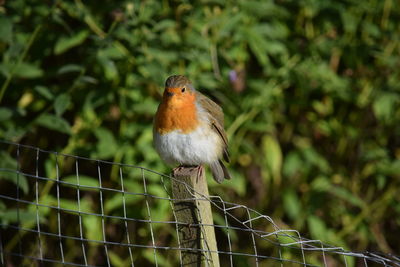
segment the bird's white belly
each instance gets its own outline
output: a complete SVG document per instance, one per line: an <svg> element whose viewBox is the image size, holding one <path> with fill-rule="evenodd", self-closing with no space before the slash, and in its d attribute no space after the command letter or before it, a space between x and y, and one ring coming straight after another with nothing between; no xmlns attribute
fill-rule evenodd
<svg viewBox="0 0 400 267"><path fill-rule="evenodd" d="M198 165L204 163L209 164L217 160L222 155L222 141L216 132L204 125L197 127L197 129L190 133L182 133L181 131L177 130L162 135L156 132L154 134L154 145L163 160L168 164Z"/></svg>

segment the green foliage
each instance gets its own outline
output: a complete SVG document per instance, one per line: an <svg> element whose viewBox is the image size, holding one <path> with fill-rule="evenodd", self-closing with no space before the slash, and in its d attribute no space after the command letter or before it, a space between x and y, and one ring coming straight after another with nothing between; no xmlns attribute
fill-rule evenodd
<svg viewBox="0 0 400 267"><path fill-rule="evenodd" d="M18 165L18 164L15 159L12 158L9 154L4 151L0 151L0 157L1 159L0 164L0 168L5 171L3 171L0 175L0 179L4 180L8 180L12 182L15 186L18 186L26 195L29 191L28 181L27 178L23 175L14 173L13 171L17 169Z"/></svg>
<svg viewBox="0 0 400 267"><path fill-rule="evenodd" d="M167 173L171 170L162 163L152 146L152 120L162 93L164 80L171 74L187 74L198 89L220 103L224 110L232 160L229 167L234 178L219 185L210 181L211 191L227 200L249 205L309 237L356 251L399 252L400 200L398 192L400 183L400 28L400 6L391 0L345 1L248 1L109 1L99 3L95 1L33 1L29 6L22 0L13 0L0 7L0 138L67 153L137 165ZM100 240L101 220L88 217L82 220L89 237ZM140 175L130 173L125 176L127 190L140 188ZM26 197L33 196L32 186L24 176L19 175L19 186ZM106 210L111 213L121 209L121 200L117 198L105 199ZM16 163L5 151L1 151L1 168L15 167ZM72 167L66 164L60 170L70 175L63 180L76 183ZM97 209L99 204L86 197L81 203L88 211ZM108 176L115 186L119 185L119 171L112 168ZM95 177L81 176L81 185L98 185ZM155 206L157 219L165 219L171 215L163 214L167 207ZM124 266L126 261L111 253L110 257L114 266ZM125 204L143 210L143 203L132 197ZM12 222L11 210L1 209L1 220ZM10 181L15 185L18 178L2 174L0 184ZM165 193L158 183L149 187L156 195ZM153 261L152 251L148 250L146 255L134 255ZM47 177L56 177L55 171L45 167ZM48 158L44 166L54 166L54 159ZM63 196L61 202L76 201L71 197ZM49 182L44 188L51 194L53 185ZM20 215L30 218L32 212L28 209ZM88 257L96 258L94 247ZM148 235L148 229L142 229L143 236ZM80 190L94 192L83 186Z"/></svg>

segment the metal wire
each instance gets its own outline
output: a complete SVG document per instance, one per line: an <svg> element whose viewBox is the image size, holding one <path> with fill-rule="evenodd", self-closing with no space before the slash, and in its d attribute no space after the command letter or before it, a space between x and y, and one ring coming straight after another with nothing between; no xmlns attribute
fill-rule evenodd
<svg viewBox="0 0 400 267"><path fill-rule="evenodd" d="M218 251L210 251L207 243L197 249L182 247L178 227L187 226L185 222L178 221L173 203L178 200L171 197L171 182L184 183L174 178L142 167L99 160L48 151L33 147L0 140L0 145L7 148L16 164L0 167L0 180L8 176L6 187L14 190L0 190L0 204L4 204L7 210L16 212L8 213L9 217L0 215L0 261L3 266L22 266L36 261L40 266L44 264L59 264L63 266L171 266L182 265L182 251L202 252L207 265L210 253L219 253L221 266L356 266L400 266L399 256L367 252L352 252L339 247L329 245L319 240L311 240L301 236L298 231L289 229L280 229L271 218L243 205L224 201L220 196L206 196L183 184L192 197L188 201L207 201L211 204L215 220L214 224L205 224L199 217L199 222L190 226L202 229L206 226L213 226L217 235ZM116 171L116 179L112 178L113 167ZM26 185L33 190L26 192Z"/></svg>

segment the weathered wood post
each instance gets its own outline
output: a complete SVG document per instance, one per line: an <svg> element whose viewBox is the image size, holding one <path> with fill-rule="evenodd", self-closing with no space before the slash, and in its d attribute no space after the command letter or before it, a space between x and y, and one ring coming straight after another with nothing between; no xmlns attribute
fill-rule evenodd
<svg viewBox="0 0 400 267"><path fill-rule="evenodd" d="M182 266L189 267L196 267L205 266L220 267L215 233L213 225L213 220L211 206L209 200L204 199L204 196L208 197L209 193L206 178L203 171L199 178L197 169L189 168L182 168L175 172L174 176L178 181L172 180L172 192L174 200L174 207L177 221L184 224L178 225L179 238L182 258Z"/></svg>

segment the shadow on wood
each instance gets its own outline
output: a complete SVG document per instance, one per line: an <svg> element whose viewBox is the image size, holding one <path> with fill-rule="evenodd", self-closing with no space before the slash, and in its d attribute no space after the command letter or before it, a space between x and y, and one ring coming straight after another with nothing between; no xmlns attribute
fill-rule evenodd
<svg viewBox="0 0 400 267"><path fill-rule="evenodd" d="M219 267L219 260L212 215L210 201L203 196L208 197L208 187L204 172L198 177L197 169L189 167L184 167L174 172L174 176L178 181L172 180L172 190L175 215L178 222L179 241L181 249L182 266L189 267L206 266Z"/></svg>

